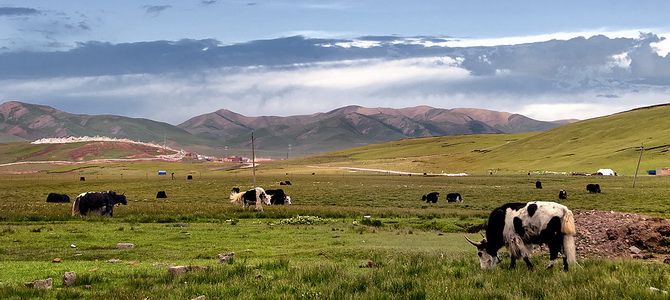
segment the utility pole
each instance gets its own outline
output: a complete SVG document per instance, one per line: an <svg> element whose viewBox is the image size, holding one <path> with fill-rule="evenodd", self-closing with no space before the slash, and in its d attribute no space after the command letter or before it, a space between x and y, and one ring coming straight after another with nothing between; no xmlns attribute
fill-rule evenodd
<svg viewBox="0 0 670 300"><path fill-rule="evenodd" d="M635 186L637 177L640 164L642 156L644 150L643 143L642 143L640 147L640 153L634 177L634 181L632 187L633 189Z"/></svg>
<svg viewBox="0 0 670 300"><path fill-rule="evenodd" d="M288 146L287 159L289 159L291 155L291 151L292 145L290 144L288 144Z"/></svg>
<svg viewBox="0 0 670 300"><path fill-rule="evenodd" d="M253 182L253 186L255 189L256 185L256 175L255 152L255 148L254 141L253 130L251 134L252 153L252 164Z"/></svg>

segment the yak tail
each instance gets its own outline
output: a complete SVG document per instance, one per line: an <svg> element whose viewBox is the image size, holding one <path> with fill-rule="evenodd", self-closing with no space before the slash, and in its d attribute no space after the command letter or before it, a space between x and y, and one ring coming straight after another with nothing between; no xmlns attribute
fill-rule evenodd
<svg viewBox="0 0 670 300"><path fill-rule="evenodd" d="M244 192L239 192L241 193L231 193L230 197L231 203L241 203L243 202L243 198Z"/></svg>
<svg viewBox="0 0 670 300"><path fill-rule="evenodd" d="M562 222L561 230L564 235L563 240L563 247L565 256L569 264L578 265L576 257L576 249L574 236L576 233L574 218L573 214L569 209L564 216Z"/></svg>
<svg viewBox="0 0 670 300"><path fill-rule="evenodd" d="M80 201L80 197L76 197L73 204L72 211L72 216L74 216L80 213L80 209L79 207Z"/></svg>
<svg viewBox="0 0 670 300"><path fill-rule="evenodd" d="M561 228L561 232L566 235L575 235L576 233L574 217L573 213L569 210L567 210L567 211L563 217L562 220Z"/></svg>
<svg viewBox="0 0 670 300"><path fill-rule="evenodd" d="M570 265L579 265L577 261L576 255L576 251L574 235L564 235L563 240L563 244L564 254L567 260L569 266Z"/></svg>

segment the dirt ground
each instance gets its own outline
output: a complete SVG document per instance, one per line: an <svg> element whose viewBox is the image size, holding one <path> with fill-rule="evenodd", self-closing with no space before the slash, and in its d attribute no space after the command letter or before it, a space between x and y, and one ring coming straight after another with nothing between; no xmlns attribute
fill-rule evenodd
<svg viewBox="0 0 670 300"><path fill-rule="evenodd" d="M583 258L591 257L614 258L629 258L652 259L670 263L670 219L666 219L635 214L592 210L573 210L577 232L576 240L577 254Z"/></svg>

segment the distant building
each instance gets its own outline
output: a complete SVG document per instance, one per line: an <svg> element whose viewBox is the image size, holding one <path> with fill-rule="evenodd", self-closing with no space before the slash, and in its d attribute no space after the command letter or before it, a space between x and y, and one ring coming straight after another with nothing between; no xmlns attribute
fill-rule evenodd
<svg viewBox="0 0 670 300"><path fill-rule="evenodd" d="M666 167L662 168L657 168L656 171L655 175L666 176L670 175L670 168Z"/></svg>
<svg viewBox="0 0 670 300"><path fill-rule="evenodd" d="M248 160L248 158L246 158L239 156L229 156L231 157L224 158L223 161L225 162L229 162L240 163L247 162Z"/></svg>

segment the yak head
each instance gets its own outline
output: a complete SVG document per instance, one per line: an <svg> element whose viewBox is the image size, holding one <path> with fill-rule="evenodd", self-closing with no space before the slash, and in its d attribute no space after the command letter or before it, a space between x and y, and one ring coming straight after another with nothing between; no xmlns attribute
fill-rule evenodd
<svg viewBox="0 0 670 300"><path fill-rule="evenodd" d="M265 190L259 187L257 188L256 189L256 193L258 194L258 198L261 200L262 204L267 205L271 205L270 197L265 191Z"/></svg>
<svg viewBox="0 0 670 300"><path fill-rule="evenodd" d="M487 240L484 236L482 242L475 242L467 237L464 238L473 245L477 247L480 264L481 269L492 269L501 261L497 254L497 250L490 254Z"/></svg>
<svg viewBox="0 0 670 300"><path fill-rule="evenodd" d="M107 192L112 198L115 205L118 204L128 205L127 204L127 200L125 194L125 192L121 194L117 194L116 192L112 191L107 191Z"/></svg>

